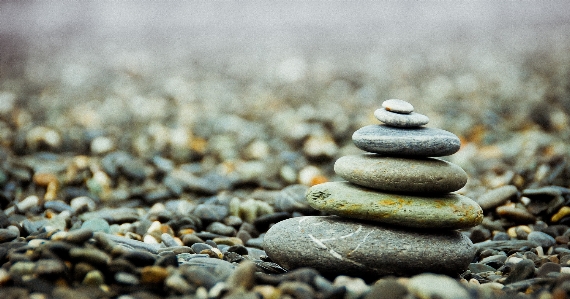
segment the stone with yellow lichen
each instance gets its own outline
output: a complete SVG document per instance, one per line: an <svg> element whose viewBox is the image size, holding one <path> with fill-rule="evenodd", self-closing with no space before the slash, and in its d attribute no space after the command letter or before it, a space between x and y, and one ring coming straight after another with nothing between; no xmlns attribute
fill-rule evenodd
<svg viewBox="0 0 570 299"><path fill-rule="evenodd" d="M426 196L392 193L387 193L363 187L347 182L330 182L311 187L307 194L307 200L312 207L318 210L344 217L372 221L406 227L451 229L462 229L472 227L481 223L483 218L483 212L479 205L469 198L455 193L450 193L433 196Z"/></svg>

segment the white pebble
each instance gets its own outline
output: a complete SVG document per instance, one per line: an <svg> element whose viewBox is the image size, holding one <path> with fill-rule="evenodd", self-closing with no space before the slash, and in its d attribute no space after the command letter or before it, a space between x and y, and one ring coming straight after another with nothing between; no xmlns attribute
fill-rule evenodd
<svg viewBox="0 0 570 299"><path fill-rule="evenodd" d="M295 183L297 179L297 174L294 168L288 165L285 165L281 167L280 171L280 175L282 179L291 184Z"/></svg>
<svg viewBox="0 0 570 299"><path fill-rule="evenodd" d="M299 172L299 183L303 184L304 185L310 186L314 178L321 175L321 173L320 169L315 166L310 165L305 167Z"/></svg>
<svg viewBox="0 0 570 299"><path fill-rule="evenodd" d="M385 110L397 113L406 114L408 114L414 111L414 106L409 103L405 101L397 99L390 99L383 102L382 106Z"/></svg>
<svg viewBox="0 0 570 299"><path fill-rule="evenodd" d="M166 210L166 208L164 204L160 203L157 203L153 205L148 212L150 214L158 214Z"/></svg>
<svg viewBox="0 0 570 299"><path fill-rule="evenodd" d="M338 147L335 142L333 138L327 135L312 135L305 141L304 145L303 150L305 154L311 157L317 157L322 156L331 157L335 156L338 151Z"/></svg>
<svg viewBox="0 0 570 299"><path fill-rule="evenodd" d="M24 212L35 206L38 206L39 202L39 200L38 196L32 195L25 198L20 202L16 205L19 210L23 212Z"/></svg>
<svg viewBox="0 0 570 299"><path fill-rule="evenodd" d="M43 239L33 239L29 241L28 244L29 247L34 248L39 247L39 246L48 242L50 241Z"/></svg>
<svg viewBox="0 0 570 299"><path fill-rule="evenodd" d="M60 241L64 239L68 234L68 233L64 231L60 231L52 235L50 239L53 241Z"/></svg>
<svg viewBox="0 0 570 299"><path fill-rule="evenodd" d="M151 235L145 235L143 241L144 243L151 244L159 244L158 240Z"/></svg>
<svg viewBox="0 0 570 299"><path fill-rule="evenodd" d="M480 283L477 279L473 278L469 280L469 284L472 285L480 285Z"/></svg>
<svg viewBox="0 0 570 299"><path fill-rule="evenodd" d="M102 136L100 136L93 139L90 145L90 149L93 154L103 154L112 151L115 147L115 145L112 139L108 137Z"/></svg>
<svg viewBox="0 0 570 299"><path fill-rule="evenodd" d="M73 210L76 211L84 207L85 206L87 207L87 211L94 211L96 207L96 204L94 200L86 196L81 196L79 197L74 198L70 201L70 205Z"/></svg>
<svg viewBox="0 0 570 299"><path fill-rule="evenodd" d="M265 142L260 140L256 140L250 144L246 149L245 152L247 157L251 159L264 159L268 157L270 153L270 149L268 144Z"/></svg>
<svg viewBox="0 0 570 299"><path fill-rule="evenodd" d="M524 259L520 258L517 257L512 256L510 257L506 260L505 264L509 264L509 263L514 265L515 264L516 264L523 260Z"/></svg>

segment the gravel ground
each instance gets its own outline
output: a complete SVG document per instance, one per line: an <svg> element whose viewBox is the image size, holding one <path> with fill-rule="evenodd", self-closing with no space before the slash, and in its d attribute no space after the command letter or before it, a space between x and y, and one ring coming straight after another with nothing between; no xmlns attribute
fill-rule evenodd
<svg viewBox="0 0 570 299"><path fill-rule="evenodd" d="M174 4L164 8L155 4L75 5L20 4L8 1L0 4L0 176L0 292L11 298L417 298L567 298L570 294L570 148L570 20L562 14L567 3L554 1L549 7L529 3L438 6L429 2L413 6L364 3L360 6L311 4L291 6L278 2L277 9L259 3L214 10L208 5ZM445 129L461 137L461 151L446 159L462 167L470 175L467 185L457 192L474 199L485 209L484 223L464 232L479 250L468 270L456 277L424 273L411 277L388 277L375 281L349 276L328 277L309 268L288 271L264 256L262 236L272 224L291 217L322 214L307 208L303 196L308 185L341 180L333 171L334 161L344 155L361 152L351 142L351 134L362 126L377 123L372 112L389 97L405 99L430 118L429 126ZM408 11L417 18L402 20Z"/></svg>

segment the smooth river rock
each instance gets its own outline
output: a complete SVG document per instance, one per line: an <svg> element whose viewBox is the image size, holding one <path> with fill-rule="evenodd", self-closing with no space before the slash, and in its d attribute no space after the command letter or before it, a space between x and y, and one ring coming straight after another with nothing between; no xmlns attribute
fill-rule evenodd
<svg viewBox="0 0 570 299"><path fill-rule="evenodd" d="M409 102L397 99L390 99L383 102L382 106L385 110L396 113L407 114L411 113L414 111L414 107Z"/></svg>
<svg viewBox="0 0 570 299"><path fill-rule="evenodd" d="M377 109L374 113L375 117L380 121L383 122L387 125L396 127L409 128L423 126L429 122L429 118L425 115L413 112L406 114L402 114L389 111L382 109Z"/></svg>
<svg viewBox="0 0 570 299"><path fill-rule="evenodd" d="M396 157L390 157L374 154L361 154L344 156L338 159L334 166L335 173L346 180L355 184L385 191L405 192L416 193L445 193L460 190L467 182L468 176L462 168L454 164L435 158L415 158L415 159Z"/></svg>
<svg viewBox="0 0 570 299"><path fill-rule="evenodd" d="M433 157L450 155L458 151L460 147L460 140L455 134L441 129L422 127L404 129L382 125L369 125L356 130L352 136L352 140L357 147L365 151L392 156L410 156Z"/></svg>
<svg viewBox="0 0 570 299"><path fill-rule="evenodd" d="M328 182L313 186L308 190L307 200L312 207L318 210L343 217L366 220L406 227L452 229L462 229L472 227L481 223L483 218L483 212L477 203L467 197L453 193L443 194L435 196L416 196L401 194L380 192L372 189L363 187L347 182Z"/></svg>
<svg viewBox="0 0 570 299"><path fill-rule="evenodd" d="M455 275L464 271L472 260L476 251L469 238L455 230L443 231L415 230L374 224L333 216L308 216L287 219L272 226L267 232L264 238L264 248L268 256L278 264L289 269L304 267L314 268L325 276L348 275L371 279L387 275L403 276L427 272Z"/></svg>
<svg viewBox="0 0 570 299"><path fill-rule="evenodd" d="M494 208L506 202L510 199L516 196L518 191L516 187L512 185L506 185L486 192L481 196L477 199L477 203L485 210L489 209Z"/></svg>

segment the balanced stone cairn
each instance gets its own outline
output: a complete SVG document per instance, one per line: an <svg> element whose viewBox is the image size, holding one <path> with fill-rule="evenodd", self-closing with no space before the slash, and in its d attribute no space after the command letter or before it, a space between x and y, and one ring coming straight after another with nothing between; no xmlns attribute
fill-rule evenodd
<svg viewBox="0 0 570 299"><path fill-rule="evenodd" d="M459 166L434 157L451 155L459 150L460 141L457 136L445 130L423 127L429 120L427 116L413 112L413 106L405 101L392 99L384 102L381 109L376 110L374 114L383 124L362 127L352 135L355 146L370 153L344 156L337 160L334 166L334 171L348 182L329 182L313 186L307 192L306 199L313 208L337 216L311 216L292 218L280 222L271 227L264 237L264 249L272 260L289 269L312 266L326 276L349 275L372 279L387 275L412 275L425 272L432 272L456 275L464 271L475 256L476 250L468 237L457 230L479 225L484 217L480 206L469 198L452 192L460 189L467 183L467 174Z"/></svg>

